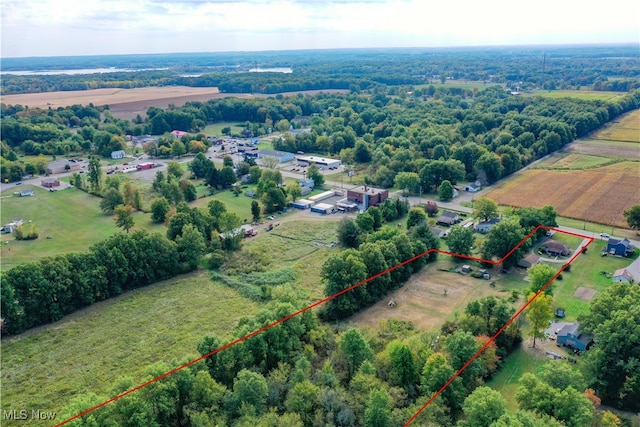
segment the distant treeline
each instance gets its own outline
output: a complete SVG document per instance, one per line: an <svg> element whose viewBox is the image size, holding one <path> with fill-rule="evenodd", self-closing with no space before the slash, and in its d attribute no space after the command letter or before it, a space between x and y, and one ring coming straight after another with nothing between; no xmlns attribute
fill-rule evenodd
<svg viewBox="0 0 640 427"><path fill-rule="evenodd" d="M515 89L537 88L550 89L566 89L587 88L595 90L629 91L640 87L640 65L637 60L637 45L614 46L532 47L441 49L331 50L257 53L146 55L133 55L94 57L32 58L3 58L3 71L22 70L46 70L115 67L134 69L140 71L76 75L39 75L21 76L4 74L1 84L1 94L80 90L103 88L131 88L149 86L182 85L200 87L218 87L225 92L273 94L283 92L322 89L351 89L366 90L377 85L417 85L444 82L451 79L500 83ZM256 65L261 68L288 67L294 69L292 74L270 73L248 73Z"/></svg>

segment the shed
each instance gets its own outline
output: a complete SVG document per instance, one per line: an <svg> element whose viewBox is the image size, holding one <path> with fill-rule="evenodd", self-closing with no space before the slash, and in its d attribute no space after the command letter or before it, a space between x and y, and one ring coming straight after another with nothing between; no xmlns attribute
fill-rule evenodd
<svg viewBox="0 0 640 427"><path fill-rule="evenodd" d="M634 281L632 274L625 268L621 269L619 269L614 272L612 279L613 282L623 282L630 283Z"/></svg>
<svg viewBox="0 0 640 427"><path fill-rule="evenodd" d="M532 253L530 253L524 257L518 262L517 266L520 267L525 268L529 268L539 263L540 261L540 257Z"/></svg>

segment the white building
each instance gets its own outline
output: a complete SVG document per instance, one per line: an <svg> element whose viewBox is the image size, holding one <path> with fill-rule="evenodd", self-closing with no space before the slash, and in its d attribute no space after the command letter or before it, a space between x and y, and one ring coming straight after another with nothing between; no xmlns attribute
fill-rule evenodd
<svg viewBox="0 0 640 427"><path fill-rule="evenodd" d="M298 156L297 159L298 163L303 166L309 166L307 165L315 164L320 167L333 168L337 168L340 164L340 160L321 157L309 156Z"/></svg>

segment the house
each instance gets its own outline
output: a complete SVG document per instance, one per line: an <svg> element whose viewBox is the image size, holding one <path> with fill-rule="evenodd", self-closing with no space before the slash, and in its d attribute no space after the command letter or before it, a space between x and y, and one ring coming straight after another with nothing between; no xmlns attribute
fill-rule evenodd
<svg viewBox="0 0 640 427"><path fill-rule="evenodd" d="M474 193L480 190L482 186L480 181L476 181L475 183L469 184L463 187L464 190L468 192L474 192Z"/></svg>
<svg viewBox="0 0 640 427"><path fill-rule="evenodd" d="M518 262L517 266L520 267L525 268L529 268L539 263L540 261L540 257L532 253L530 253L524 257Z"/></svg>
<svg viewBox="0 0 640 427"><path fill-rule="evenodd" d="M117 150L111 152L111 158L114 159L121 159L125 157L126 155L125 151L123 150Z"/></svg>
<svg viewBox="0 0 640 427"><path fill-rule="evenodd" d="M485 221L479 222L479 223L475 225L474 229L478 232L484 234L488 233L492 227L499 223L502 220L499 218L492 218L491 220Z"/></svg>
<svg viewBox="0 0 640 427"><path fill-rule="evenodd" d="M186 132L178 130L173 130L172 132L171 130L171 135L172 135L176 138L181 138L184 136L188 135L188 132Z"/></svg>
<svg viewBox="0 0 640 427"><path fill-rule="evenodd" d="M593 341L591 336L580 333L580 324L576 322L574 323L558 322L564 325L556 329L556 340L557 344L571 348L581 352L585 351L589 348Z"/></svg>
<svg viewBox="0 0 640 427"><path fill-rule="evenodd" d="M634 280L630 272L625 268L622 269L619 269L614 272L612 279L613 282L623 282L630 283Z"/></svg>
<svg viewBox="0 0 640 427"><path fill-rule="evenodd" d="M606 252L610 254L621 256L628 256L632 255L635 248L627 238L621 239L609 238L607 244Z"/></svg>
<svg viewBox="0 0 640 427"><path fill-rule="evenodd" d="M305 186L301 186L301 195L304 196L308 195L309 194L313 191L312 188Z"/></svg>
<svg viewBox="0 0 640 427"><path fill-rule="evenodd" d="M555 240L550 239L542 244L540 247L547 255L554 256L567 256L571 254L571 248Z"/></svg>
<svg viewBox="0 0 640 427"><path fill-rule="evenodd" d="M59 179L55 178L46 178L42 180L41 181L41 185L46 188L60 187L60 183Z"/></svg>
<svg viewBox="0 0 640 427"><path fill-rule="evenodd" d="M449 226L455 224L461 220L460 216L457 214L453 212L445 210L438 219L437 222L438 225Z"/></svg>
<svg viewBox="0 0 640 427"><path fill-rule="evenodd" d="M349 202L355 203L361 206L363 211L367 209L371 206L379 205L389 198L389 190L372 188L365 184L365 185L352 188L352 189L347 190L347 198Z"/></svg>
<svg viewBox="0 0 640 427"><path fill-rule="evenodd" d="M34 191L32 190L23 190L20 192L20 196L23 197L35 196L34 195Z"/></svg>
<svg viewBox="0 0 640 427"><path fill-rule="evenodd" d="M18 219L11 222L7 224L2 227L4 233L9 234L13 232L18 227L23 225L23 221L22 219Z"/></svg>

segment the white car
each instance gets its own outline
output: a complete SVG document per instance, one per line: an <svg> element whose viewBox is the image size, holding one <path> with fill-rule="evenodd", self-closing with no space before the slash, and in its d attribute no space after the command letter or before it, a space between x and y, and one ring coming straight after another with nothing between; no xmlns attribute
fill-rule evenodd
<svg viewBox="0 0 640 427"><path fill-rule="evenodd" d="M611 237L608 233L600 233L600 236L603 238L607 238L607 239Z"/></svg>
<svg viewBox="0 0 640 427"><path fill-rule="evenodd" d="M268 216L267 219L271 220L275 220L276 218L273 216Z"/></svg>

